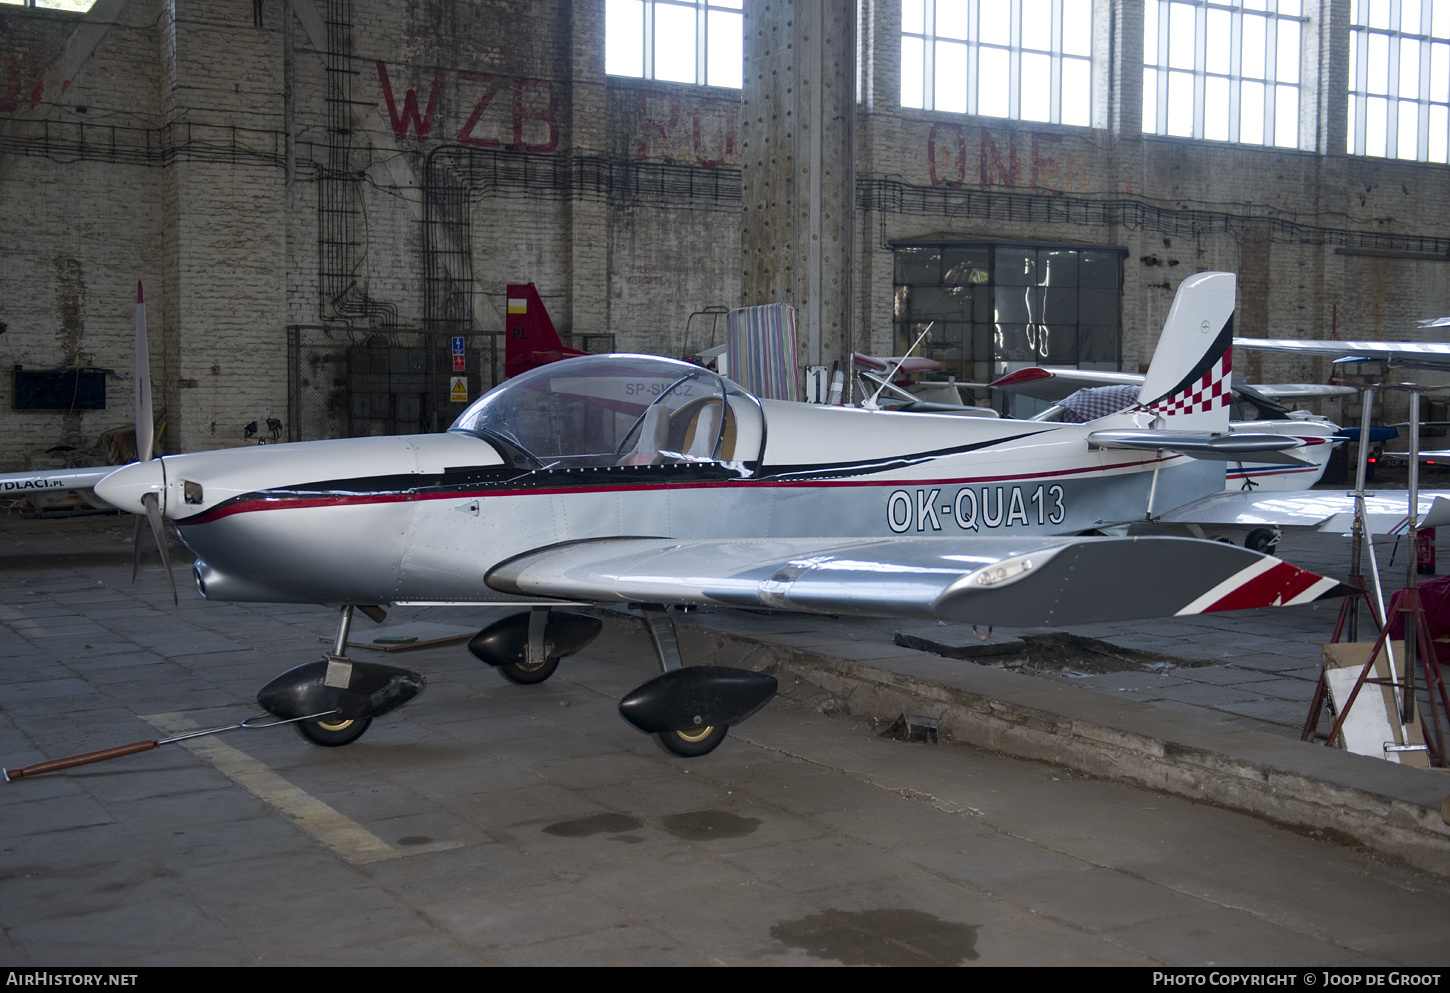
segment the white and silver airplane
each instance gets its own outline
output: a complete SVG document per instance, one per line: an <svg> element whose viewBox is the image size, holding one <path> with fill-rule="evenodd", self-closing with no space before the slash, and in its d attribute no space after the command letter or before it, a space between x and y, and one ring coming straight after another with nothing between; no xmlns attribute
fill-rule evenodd
<svg viewBox="0 0 1450 993"><path fill-rule="evenodd" d="M704 604L805 612L961 620L981 625L1055 625L1293 604L1347 592L1334 581L1244 548L1194 539L1091 536L1222 490L1224 460L1293 458L1294 437L1228 431L1230 352L1235 276L1203 272L1182 283L1135 406L1086 423L998 420L762 401L710 370L644 355L581 356L540 366L502 384L469 407L446 433L297 443L166 456L117 469L95 485L98 496L119 509L171 521L195 555L195 584L207 599L336 605L341 616L331 656L278 677L259 697L266 710L298 723L304 737L321 744L345 744L422 687L417 675L344 657L351 613L385 604L518 604L523 610L481 631L469 648L513 682L540 683L599 631L596 618L550 608L591 603L633 604L643 610L663 672L620 701L624 718L677 755L704 755L774 695L771 676L714 666L682 666L667 605Z"/></svg>

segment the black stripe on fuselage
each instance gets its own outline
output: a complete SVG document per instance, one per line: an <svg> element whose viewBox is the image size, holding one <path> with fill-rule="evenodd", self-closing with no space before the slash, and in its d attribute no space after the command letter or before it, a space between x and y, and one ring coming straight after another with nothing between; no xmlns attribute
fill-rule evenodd
<svg viewBox="0 0 1450 993"><path fill-rule="evenodd" d="M912 454L879 459L842 463L794 465L773 465L763 466L756 478L771 481L802 479L827 479L850 475L865 475L909 467L947 456L982 450L1044 432L1047 428L1043 428L975 443Z"/></svg>
<svg viewBox="0 0 1450 993"><path fill-rule="evenodd" d="M423 498L448 498L451 494L472 495L496 490L514 492L531 490L588 489L627 486L719 482L750 478L748 467L742 469L719 463L688 463L667 465L581 467L529 470L495 466L474 469L450 468L440 475L404 474L313 482L245 493L219 503L192 517L179 519L178 523L198 523L237 505L261 501L360 500Z"/></svg>

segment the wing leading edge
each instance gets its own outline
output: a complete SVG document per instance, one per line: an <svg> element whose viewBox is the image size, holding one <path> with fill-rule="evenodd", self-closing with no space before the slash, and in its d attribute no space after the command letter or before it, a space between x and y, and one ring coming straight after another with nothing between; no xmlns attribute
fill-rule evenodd
<svg viewBox="0 0 1450 993"><path fill-rule="evenodd" d="M1212 494L1165 513L1159 518L1165 523L1211 525L1309 527L1325 533L1349 533L1352 527L1355 499L1352 493L1316 490L1297 492L1268 492L1238 491ZM1407 494L1402 490L1389 495L1382 492L1365 498L1368 528L1374 534L1400 535L1406 530L1408 522ZM1450 526L1450 493L1418 491L1418 528Z"/></svg>
<svg viewBox="0 0 1450 993"><path fill-rule="evenodd" d="M808 612L938 619L1007 626L1042 626L1125 620L1302 603L1351 591L1340 583L1265 555L1222 543L1178 538L1024 538L830 540L817 538L678 541L658 538L615 538L569 543L524 554L493 568L485 578L489 586L504 593L581 601L689 603Z"/></svg>
<svg viewBox="0 0 1450 993"><path fill-rule="evenodd" d="M32 472L0 474L0 495L20 496L41 492L62 492L68 490L92 490L97 482L116 470L117 466L105 466L96 468L48 470Z"/></svg>
<svg viewBox="0 0 1450 993"><path fill-rule="evenodd" d="M1450 368L1450 342L1318 341L1294 339L1269 339L1235 338L1233 343L1235 347L1259 351L1285 352L1306 355L1318 355L1375 361L1388 361L1394 364L1425 368Z"/></svg>

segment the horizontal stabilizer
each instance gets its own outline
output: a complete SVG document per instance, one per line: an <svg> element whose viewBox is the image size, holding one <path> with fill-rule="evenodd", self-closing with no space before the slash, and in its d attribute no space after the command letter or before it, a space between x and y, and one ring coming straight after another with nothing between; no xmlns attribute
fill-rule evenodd
<svg viewBox="0 0 1450 993"><path fill-rule="evenodd" d="M583 601L691 603L804 612L935 619L1007 626L1062 625L1302 603L1347 592L1339 583L1267 556L1225 543L1176 538L1020 538L862 539L847 541L814 538L675 541L657 538L621 538L569 543L521 555L492 569L485 578L490 587L509 594Z"/></svg>
<svg viewBox="0 0 1450 993"><path fill-rule="evenodd" d="M1240 432L1199 432L1164 430L1104 430L1090 433L1087 437L1089 444L1098 448L1149 451L1172 451L1198 459L1224 461L1252 461L1258 463L1278 463L1294 465L1309 465L1314 464L1291 454L1287 450L1303 446L1296 437L1280 434Z"/></svg>

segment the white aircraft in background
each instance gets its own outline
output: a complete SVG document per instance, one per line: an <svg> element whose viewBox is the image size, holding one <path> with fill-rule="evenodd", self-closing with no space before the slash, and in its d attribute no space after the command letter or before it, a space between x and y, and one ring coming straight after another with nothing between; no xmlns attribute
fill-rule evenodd
<svg viewBox="0 0 1450 993"><path fill-rule="evenodd" d="M1382 361L1393 367L1398 366L1414 368L1450 369L1450 342L1337 341L1280 339L1234 338L1235 347L1253 350L1317 356L1332 356L1339 362ZM1450 327L1450 316L1418 322L1421 328Z"/></svg>
<svg viewBox="0 0 1450 993"><path fill-rule="evenodd" d="M1244 349L1302 355L1333 357L1336 363L1383 362L1389 367L1395 367L1450 371L1450 342L1341 341L1312 341L1292 339L1269 339L1235 338L1233 344ZM1450 451L1424 451L1419 454L1422 461L1436 463L1450 462ZM1418 321L1420 328L1450 327L1450 316ZM1393 457L1404 458L1407 453L1387 453Z"/></svg>
<svg viewBox="0 0 1450 993"><path fill-rule="evenodd" d="M1246 461L1226 463L1225 490L1305 490L1320 482L1333 449L1342 441L1341 427L1328 419L1305 411L1291 411L1277 401L1285 399L1302 400L1351 396L1357 392L1349 387L1306 384L1264 384L1251 386L1233 381L1230 430L1281 434L1299 439L1303 446L1294 451L1305 459L1303 464ZM1143 384L1143 374L1080 369L1028 367L1008 373L989 384L991 388L1056 404L1070 411L1094 412L1094 402L1130 403L1133 392ZM1052 416L1054 407L1036 416ZM1251 421L1245 416L1251 409L1255 416Z"/></svg>

